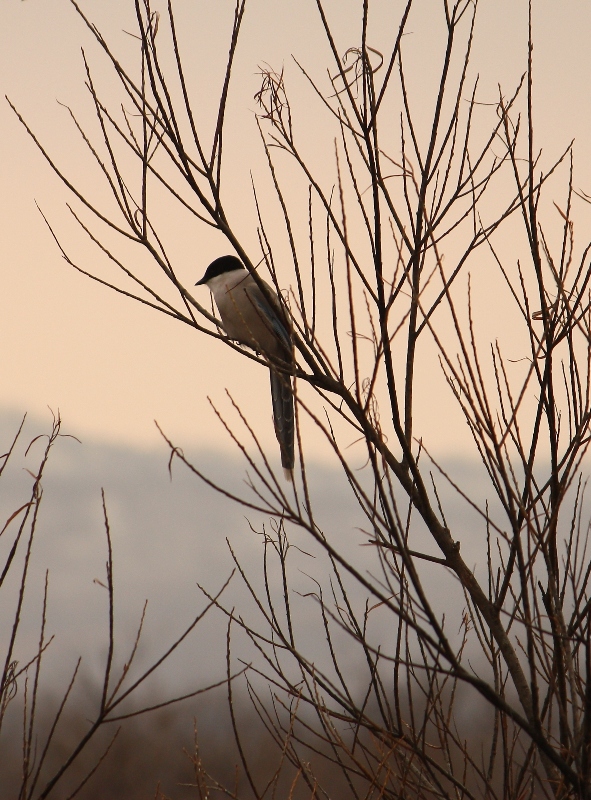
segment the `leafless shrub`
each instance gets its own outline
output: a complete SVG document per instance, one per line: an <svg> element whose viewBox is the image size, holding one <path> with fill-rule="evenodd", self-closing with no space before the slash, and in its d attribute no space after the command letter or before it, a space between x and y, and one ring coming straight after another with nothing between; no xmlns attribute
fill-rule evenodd
<svg viewBox="0 0 591 800"><path fill-rule="evenodd" d="M532 37L523 79L507 96L500 91L495 107L480 105L470 63L478 4L469 0L441 1L443 55L428 126L418 122L402 45L413 1L406 3L388 53L377 52L368 40L369 2L362 4L359 41L342 55L321 0L315 4L334 60L326 86L302 69L336 133L334 182L327 188L300 145L284 72L262 69L258 123L285 229L269 231L257 197L259 252L247 252L236 235L222 192L226 106L245 2L238 0L218 109L210 139L187 86L171 1L162 19L147 0L136 0L138 72L131 74L76 2L72 2L121 82L127 105L119 111L97 93L85 58L86 81L98 124L96 135L86 132L71 115L117 202L114 216L93 205L84 187L73 183L44 149L40 138L19 117L48 161L88 214L71 211L91 240L135 287L134 291L95 275L89 277L227 344L265 366L265 359L225 339L218 320L184 286L149 210L151 192L161 189L204 225L218 230L255 278L262 260L276 288L292 283L285 305L293 321L299 418L308 417L328 441L366 521L365 539L375 558L368 569L345 551L341 540L319 525L306 469L305 442L299 435L299 478L293 491L281 482L236 403L243 436L224 423L248 462L250 494L228 498L269 515L262 586L235 565L261 616L256 624L207 595L229 617L228 678L234 631L243 631L258 655L247 672L247 691L277 746L278 768L265 786L252 777L238 720L233 730L254 797L273 795L276 777L288 761L297 769L297 784L309 798L333 795L311 767L307 753L321 753L339 768L351 797L590 797L591 643L584 458L589 442L589 244L579 250L574 243L572 147L547 166L534 140ZM499 510L457 491L481 516L482 561L477 572L466 562L438 498L437 485L454 478L431 459L416 422L416 374L427 344L437 348L443 373L465 419ZM485 251L494 259L511 296L526 367L516 379L498 342L482 351L468 282L458 280ZM295 619L293 536L302 531L327 564L311 595L318 616ZM148 251L176 293L172 300L116 255L94 226L93 218ZM491 710L491 736L486 748L475 754L464 737L457 704L461 687L481 695ZM308 186L308 231L301 231L281 172L287 157ZM452 621L431 600L434 580L464 592L465 613ZM550 177L567 171L563 200L555 217L542 221L542 202ZM519 220L527 257L508 261L498 242ZM318 663L306 650L306 625L324 626L328 659ZM365 685L353 684L346 660L354 650L365 671ZM347 447L360 441L368 463L358 471ZM279 266L274 253L284 234L292 262ZM208 481L169 439L171 457ZM166 35L174 53L172 66L160 58L159 44ZM376 614L386 620L378 642L369 633ZM426 530L435 552L415 547ZM54 235L65 259L80 272L90 274L70 257ZM352 586L367 598L361 609L352 598ZM483 661L468 660L469 648L479 649ZM559 219L560 236L547 236Z"/></svg>
<svg viewBox="0 0 591 800"><path fill-rule="evenodd" d="M37 646L31 651L26 636L21 636L25 599L31 592L30 567L43 500L43 482L52 450L61 437L61 419L57 416L49 435L36 437L26 449L26 454L46 439L45 446L35 471L28 470L32 483L29 498L9 515L0 533L2 537L0 587L4 616L10 607L12 623L2 636L2 670L0 674L0 735L8 725L10 733L0 748L0 759L4 761L14 757L14 736L18 735L20 758L17 797L23 800L53 796L55 787L62 787L62 779L78 765L79 757L103 729L109 731L103 750L91 763L69 795L73 797L83 788L101 765L118 735L123 721L161 709L206 692L210 687L204 687L185 695L144 704L134 701L148 680L193 631L212 607L213 602L206 603L190 625L169 643L162 643L162 651L149 666L137 670L134 662L141 636L145 611L122 668L115 668L115 613L112 545L105 498L103 493L104 522L107 548L106 575L103 586L107 592L106 613L108 647L100 691L92 708L81 708L75 689L81 678L81 657L67 679L63 693L49 712L42 668L48 650L59 646L59 637L47 632L47 606L51 577L46 573L40 613L40 628ZM0 479L11 460L17 459L18 445L25 419L8 449L0 458ZM72 706L79 709L76 730L72 727L70 712ZM16 712L20 718L20 724L15 724Z"/></svg>

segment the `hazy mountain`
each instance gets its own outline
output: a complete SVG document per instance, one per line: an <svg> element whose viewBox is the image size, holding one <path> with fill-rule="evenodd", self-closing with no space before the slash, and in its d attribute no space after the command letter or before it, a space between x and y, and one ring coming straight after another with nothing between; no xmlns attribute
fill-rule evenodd
<svg viewBox="0 0 591 800"><path fill-rule="evenodd" d="M45 570L49 571L47 634L56 636L46 657L47 679L63 684L79 653L83 655L86 674L97 675L106 653L107 630L106 551L101 491L104 487L113 545L117 640L116 659L119 666L128 658L145 599L149 601L137 665L146 664L162 652L206 604L198 583L215 594L234 568L226 537L257 590L262 593L263 525L271 534L268 517L244 508L214 491L177 461L169 477L167 446L149 452L66 438L56 442L43 479L43 496L30 567L18 657L22 664L37 645ZM370 537L361 530L368 527L343 476L335 470L318 464L308 467L315 518L334 546L363 570L376 570L375 548L364 545ZM167 686L188 686L219 678L225 667L226 618L216 610L207 616L160 675L159 681ZM50 430L50 421L28 420L10 463L0 480L0 512L6 517L27 499L33 479L27 470L35 473L47 439L39 438L24 455L31 438ZM438 488L448 522L468 562L478 568L486 564L484 523L441 479ZM315 591L316 581L329 591L327 561L306 533L288 528L289 541L296 546L290 551L291 581L302 595ZM188 454L194 466L230 491L256 501L246 482L245 462L225 453L198 451ZM293 608L303 646L322 657L322 628L310 622L318 611L313 598L304 598ZM423 562L421 568L435 602L464 604L461 594L440 567ZM236 575L224 596L226 605L255 620L261 618L240 577ZM446 466L471 495L482 497L486 487L477 465L455 462ZM16 603L17 564L4 587L0 622L5 642ZM5 413L0 419L0 449L6 450L18 425L18 416ZM433 544L417 524L413 547L437 555ZM0 540L0 556L5 556L15 538L15 521ZM270 583L280 593L280 572L270 555ZM353 589L353 597L361 609L366 593ZM20 571L25 550L21 545Z"/></svg>

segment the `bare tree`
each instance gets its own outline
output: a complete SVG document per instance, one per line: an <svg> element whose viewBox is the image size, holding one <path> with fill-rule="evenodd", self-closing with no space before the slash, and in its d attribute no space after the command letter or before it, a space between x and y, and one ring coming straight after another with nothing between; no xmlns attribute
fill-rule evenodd
<svg viewBox="0 0 591 800"><path fill-rule="evenodd" d="M75 703L75 689L83 672L80 657L66 682L63 694L52 713L47 725L39 711L45 685L44 664L48 650L60 647L60 635L48 632L47 605L50 592L50 575L46 570L40 615L38 647L31 653L21 635L26 594L31 593L30 567L37 536L43 497L43 482L52 450L61 436L61 419L57 416L49 435L35 437L26 449L25 454L44 440L45 444L35 472L28 470L32 480L30 497L9 515L0 532L4 545L1 556L0 590L4 610L12 609L12 624L2 643L2 667L0 673L0 733L11 712L18 712L21 719L22 753L21 778L17 797L21 800L54 796L55 787L62 788L64 777L99 731L110 728L112 735L104 753L95 762L70 796L75 796L89 781L109 752L120 731L122 721L168 706L207 691L212 687L204 687L180 697L166 698L146 708L136 701L138 691L195 629L219 598L206 602L189 626L169 642L163 643L162 652L147 666L138 669L135 661L146 612L145 604L135 639L131 644L121 670L116 665L115 652L127 646L115 641L115 610L113 570L113 550L105 497L103 492L103 508L107 549L106 576L103 586L107 593L106 611L107 653L97 707L79 738L67 753L60 739L66 710ZM12 459L18 458L18 447L25 422L24 418L7 451L0 456L0 480ZM61 752L61 760L54 756L54 751Z"/></svg>
<svg viewBox="0 0 591 800"><path fill-rule="evenodd" d="M371 571L361 567L318 522L298 426L299 474L293 489L277 477L251 426L235 405L249 444L224 420L228 432L248 462L250 493L228 498L267 515L273 523L265 535L265 584L261 588L236 564L261 613L258 627L210 597L251 640L261 658L246 674L252 699L278 748L279 766L266 787L254 781L236 720L235 733L253 796L269 793L287 761L297 768L292 789L316 798L333 794L310 765L309 752L317 753L339 768L344 782L341 797L591 797L591 639L584 459L589 441L590 409L589 384L589 245L575 247L572 216L574 201L572 147L547 166L534 139L532 9L523 80L507 95L500 90L494 105L480 105L471 59L478 3L474 0L441 1L442 56L427 128L417 120L403 42L414 3L408 0L388 52L377 52L368 37L370 2L361 3L358 40L342 53L321 0L315 2L333 59L327 84L296 62L335 128L334 180L327 188L300 147L284 73L263 69L257 123L285 227L270 230L255 192L260 250L249 253L237 236L224 199L223 143L232 133L225 124L229 88L246 3L237 1L226 69L211 138L188 89L171 0L164 19L147 0L136 0L138 71L130 72L75 0L71 0L119 79L127 101L120 110L98 94L85 56L86 82L97 120L96 133L87 132L69 112L116 201L116 215L94 205L84 186L70 179L19 115L30 136L83 209L71 211L90 239L137 289L113 283L75 263L54 233L64 258L78 271L211 337L267 367L267 359L226 339L220 323L184 286L149 207L152 193L161 190L204 225L218 230L264 291L257 267L263 263L293 324L298 418L309 418L330 445L362 514L374 558ZM436 347L445 379L464 416L499 509L470 496L431 457L415 421L417 369L428 345ZM497 265L518 321L526 367L516 379L499 344L481 348L465 271L485 252ZM303 530L329 560L331 596L319 577L314 599L327 646L327 666L315 662L293 615L291 533ZM478 573L463 559L460 536L448 527L437 487L447 480L481 519L482 563ZM96 221L146 249L175 292L172 300L121 258L100 234ZM491 713L487 749L476 752L464 738L457 700L462 686L481 696ZM435 569L438 581L463 591L466 611L452 623L433 603L431 585ZM286 159L296 165L308 188L307 229L282 174ZM549 177L564 174L564 202L543 224L541 204ZM507 262L499 241L519 223L527 258ZM365 670L364 690L343 665L343 632ZM375 642L367 631L375 611L389 620L387 640ZM170 454L211 485L211 481L169 439ZM367 464L357 471L347 447L353 440L363 443ZM413 548L419 530L427 530L436 555ZM278 597L267 577L276 562L282 580ZM274 254L284 238L289 246L290 266ZM159 55L164 36L174 52L172 63ZM261 698L258 679L270 686L273 706ZM352 586L368 599L360 611L351 595ZM465 654L474 646L484 658L476 666ZM558 222L561 236L546 235Z"/></svg>

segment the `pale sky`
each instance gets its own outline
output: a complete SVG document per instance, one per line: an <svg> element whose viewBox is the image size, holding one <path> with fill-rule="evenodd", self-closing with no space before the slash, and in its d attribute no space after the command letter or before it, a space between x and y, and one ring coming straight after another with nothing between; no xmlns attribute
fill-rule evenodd
<svg viewBox="0 0 591 800"><path fill-rule="evenodd" d="M64 263L35 205L37 200L74 260L91 271L108 276L110 270L79 233L64 207L70 198L4 102L0 106L1 263L0 322L2 333L0 407L42 413L49 407L60 410L68 433L150 448L160 440L152 420L156 419L178 445L231 447L207 403L207 395L227 410L226 386L255 425L264 443L274 446L267 378L263 370L215 341L90 282ZM100 202L106 195L61 102L70 106L86 124L93 125L80 50L83 46L105 97L117 92L116 83L96 45L66 0L4 0L0 5L0 94L10 96L62 169ZM231 95L226 140L229 205L237 231L254 254L256 247L256 219L250 189L250 172L263 191L269 182L254 119L258 64L266 62L279 69L283 64L296 102L296 125L309 149L331 153L333 133L290 58L291 54L321 79L330 63L313 0L250 0L247 9ZM575 186L591 194L591 108L588 43L591 32L591 7L586 0L563 2L535 2L535 93L538 145L553 158L575 137ZM473 75L481 73L481 102L496 102L499 82L508 95L526 67L526 0L483 0L476 28ZM199 109L209 121L228 47L233 0L175 0L188 73L199 88ZM432 357L418 376L419 433L436 453L467 454L469 442ZM187 216L163 207L161 220L178 275L189 286L200 278L210 260L230 250L220 235L196 226ZM419 87L436 73L442 17L439 0L418 0L405 45L406 59ZM132 0L82 0L82 6L124 61L131 63L134 42L125 32L133 29ZM510 322L503 319L502 293L491 275L483 274L473 290L481 312L483 340L504 339L511 346ZM342 52L359 43L359 0L332 0L326 4ZM401 2L373 0L370 45L386 50ZM147 262L135 248L124 247L119 251L135 269ZM579 245L588 236L590 215L580 203ZM307 441L308 454L322 458L323 447L312 430ZM564 198L564 185L557 184L557 203ZM203 288L195 291L204 303L208 292ZM507 356L522 357L518 349Z"/></svg>

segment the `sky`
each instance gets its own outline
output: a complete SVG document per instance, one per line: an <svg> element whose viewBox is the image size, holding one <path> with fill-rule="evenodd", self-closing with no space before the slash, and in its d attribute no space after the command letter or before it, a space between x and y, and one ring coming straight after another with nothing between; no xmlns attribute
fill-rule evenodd
<svg viewBox="0 0 591 800"><path fill-rule="evenodd" d="M1 263L0 322L4 344L0 357L0 408L39 414L59 409L69 433L108 442L152 449L159 442L155 419L177 444L226 449L231 447L206 398L229 414L228 388L253 424L264 445L274 445L267 380L261 369L223 345L89 281L65 263L38 210L39 204L71 257L86 269L108 277L110 268L78 230L65 206L72 199L53 173L5 102L0 105L0 211ZM68 106L93 130L80 48L84 48L98 85L106 97L118 98L117 84L96 44L67 0L4 0L0 5L0 96L8 95L63 170L99 202L107 202L105 191L63 104ZM256 250L256 216L250 188L251 175L270 210L269 181L254 118L259 65L266 63L284 69L294 98L295 124L305 146L324 176L332 146L333 129L290 58L292 54L321 80L330 61L313 0L250 0L247 9L230 96L226 140L227 198L236 230L251 252ZM581 0L563 4L542 0L534 3L535 104L539 144L551 159L576 137L575 185L591 193L591 165L586 157L591 141L591 107L588 77L588 39L591 26L591 7ZM177 0L175 7L188 74L204 125L210 126L227 49L234 3ZM482 102L495 102L499 83L508 94L525 69L527 4L521 0L482 0L475 32L473 71L480 73ZM466 455L471 447L460 417L440 375L433 352L416 378L420 431L433 452ZM200 278L209 262L229 249L219 234L203 229L187 216L164 204L155 206L177 271L188 286ZM415 82L418 119L441 54L442 4L433 0L418 1L405 44L406 61ZM81 5L126 65L134 58L133 5L129 0L82 0ZM473 290L484 342L500 338L512 347L511 320L505 319L498 279L484 270ZM332 0L325 5L341 52L359 43L359 1ZM373 0L371 7L370 41L375 48L386 50L402 3ZM150 270L138 249L124 246L119 252L128 266ZM308 455L324 460L328 450L311 428L306 443ZM281 225L276 212L268 210L272 233ZM589 215L581 202L582 242ZM556 198L564 198L564 188L557 185ZM508 354L517 360L522 353L516 348Z"/></svg>

